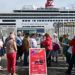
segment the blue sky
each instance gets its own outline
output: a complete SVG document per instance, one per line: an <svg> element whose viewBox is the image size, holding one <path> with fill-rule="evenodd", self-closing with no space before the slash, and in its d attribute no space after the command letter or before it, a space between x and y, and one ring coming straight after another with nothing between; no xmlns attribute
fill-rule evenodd
<svg viewBox="0 0 75 75"><path fill-rule="evenodd" d="M0 0L0 12L10 12L15 9L20 9L25 5L34 5L36 7L44 7L46 0ZM64 7L71 7L72 3L74 5L75 4L75 0L54 0L55 7L59 7L57 8Z"/></svg>

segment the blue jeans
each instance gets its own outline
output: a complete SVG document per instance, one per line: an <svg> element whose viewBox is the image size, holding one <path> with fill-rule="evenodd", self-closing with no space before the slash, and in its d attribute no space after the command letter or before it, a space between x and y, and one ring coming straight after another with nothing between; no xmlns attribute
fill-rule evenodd
<svg viewBox="0 0 75 75"><path fill-rule="evenodd" d="M28 61L27 61L29 53L30 52L24 52L24 66L28 66Z"/></svg>

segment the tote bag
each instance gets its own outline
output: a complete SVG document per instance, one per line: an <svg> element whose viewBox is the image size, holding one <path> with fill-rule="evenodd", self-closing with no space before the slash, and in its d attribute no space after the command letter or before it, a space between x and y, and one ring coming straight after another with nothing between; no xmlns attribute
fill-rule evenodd
<svg viewBox="0 0 75 75"><path fill-rule="evenodd" d="M70 46L68 49L68 53L72 54L72 48L74 47Z"/></svg>

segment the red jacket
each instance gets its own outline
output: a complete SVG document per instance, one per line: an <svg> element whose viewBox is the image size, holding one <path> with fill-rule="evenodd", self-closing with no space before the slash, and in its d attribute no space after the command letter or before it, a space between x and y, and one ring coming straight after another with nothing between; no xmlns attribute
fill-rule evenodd
<svg viewBox="0 0 75 75"><path fill-rule="evenodd" d="M50 37L46 38L46 39L43 43L43 44L47 51L48 50L52 50L52 39L53 38Z"/></svg>
<svg viewBox="0 0 75 75"><path fill-rule="evenodd" d="M75 54L75 38L71 40L73 41L70 42L70 44L72 47L73 45L72 54Z"/></svg>

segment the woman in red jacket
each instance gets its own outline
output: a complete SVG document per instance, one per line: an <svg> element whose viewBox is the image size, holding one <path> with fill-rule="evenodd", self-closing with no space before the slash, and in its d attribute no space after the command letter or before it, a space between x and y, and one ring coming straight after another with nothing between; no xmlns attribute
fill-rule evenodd
<svg viewBox="0 0 75 75"><path fill-rule="evenodd" d="M52 45L52 38L48 35L50 34L45 33L47 34L44 35L46 38L43 43L44 48L45 46L46 52L46 56L47 62L47 66L50 66L51 64L51 57Z"/></svg>
<svg viewBox="0 0 75 75"><path fill-rule="evenodd" d="M71 40L70 45L71 47L72 45L72 55L69 65L67 72L67 75L71 75L71 71L73 67L74 64L75 66L75 35L74 38Z"/></svg>

